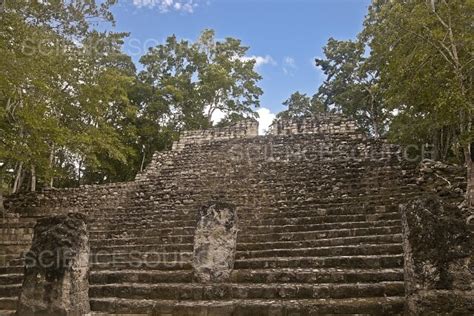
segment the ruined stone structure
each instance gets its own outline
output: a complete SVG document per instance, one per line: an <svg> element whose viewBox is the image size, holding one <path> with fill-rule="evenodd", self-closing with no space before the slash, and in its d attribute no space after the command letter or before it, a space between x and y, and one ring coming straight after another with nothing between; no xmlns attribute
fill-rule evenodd
<svg viewBox="0 0 474 316"><path fill-rule="evenodd" d="M25 273L18 305L18 316L43 315L61 315L70 316L75 315L80 316L90 312L90 308L88 292L89 288L88 280L89 274L89 256L90 252L85 215L71 213L66 215L58 215L41 219L35 224L32 246L25 256Z"/></svg>
<svg viewBox="0 0 474 316"><path fill-rule="evenodd" d="M81 211L88 215L91 250L89 292L91 311L99 313L121 314L125 313L165 315L268 315L371 314L395 314L403 312L406 303L405 294L402 222L399 205L434 193L443 198L446 182L432 172L419 170L417 161L403 160L403 151L397 146L365 137L349 119L335 115L325 115L314 120L306 119L276 124L267 136L257 136L257 122L249 120L227 128L184 133L170 151L157 153L148 167L134 182L60 190L52 190L8 197L5 202L7 212L2 224L0 278L0 310L15 311L23 276L23 262L19 253L29 250L35 221L47 215ZM466 179L448 179L450 191L455 186L458 192L447 199L453 203L461 203Z"/></svg>

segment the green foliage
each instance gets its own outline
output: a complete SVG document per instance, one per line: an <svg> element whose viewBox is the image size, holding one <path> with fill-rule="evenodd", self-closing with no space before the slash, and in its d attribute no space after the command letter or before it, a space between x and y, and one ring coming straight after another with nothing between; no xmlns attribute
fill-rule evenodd
<svg viewBox="0 0 474 316"><path fill-rule="evenodd" d="M193 128L204 128L212 125L212 116L215 111L220 110L227 116L240 115L255 117L254 107L259 107L259 96L264 92L256 85L261 78L254 70L255 61L243 59L248 48L241 45L240 39L227 38L222 41L217 41L213 30L205 30L195 43L179 40L174 36L168 37L166 43L153 48L139 61L145 66L145 70L141 72L140 78L144 84L148 86L148 100L149 112L159 112L169 124L178 130Z"/></svg>
<svg viewBox="0 0 474 316"><path fill-rule="evenodd" d="M5 165L3 178L8 182L15 182L14 190L19 189L25 177L31 176L30 187L34 190L36 178L42 186L49 185L53 176L60 184L64 177L70 179L73 174L72 170L77 164L87 165L94 169L109 168L110 161L125 164L133 152L123 138L130 139L135 132L128 121L134 115L128 100L127 90L133 81L134 68L129 57L120 52L125 34L100 33L92 29L89 21L94 18L114 22L108 8L116 1L102 1L100 5L95 1L88 1L79 7L75 2L54 1L46 5L38 2L18 1L9 2L0 16L0 73L0 162ZM117 167L114 172L120 171Z"/></svg>
<svg viewBox="0 0 474 316"><path fill-rule="evenodd" d="M288 109L277 114L276 119L291 119L295 118L315 115L319 113L327 112L327 107L315 96L311 98L305 94L301 94L301 93L297 91L291 95L289 99L288 99L283 103Z"/></svg>
<svg viewBox="0 0 474 316"><path fill-rule="evenodd" d="M144 65L144 69L139 75L139 82L131 92L131 101L140 105L140 114L137 119L139 138L142 154L142 165L147 163L155 151L171 147L172 141L178 137L179 131L193 129L207 128L213 126L212 117L213 113L218 110L226 114L219 126L228 125L243 117L258 117L254 108L259 106L259 97L264 92L256 85L261 78L255 70L255 61L243 58L249 49L241 45L240 39L227 38L222 41L217 41L213 30L204 30L195 43L184 40L179 40L174 35L167 38L165 43L152 48L139 61Z"/></svg>
<svg viewBox="0 0 474 316"><path fill-rule="evenodd" d="M385 88L384 95L387 108L396 110L398 114L391 127L391 136L396 140L408 143L433 143L437 150L437 158L445 159L450 155L458 155L464 147L464 155L468 154L468 144L473 141L472 123L473 119L473 72L474 31L472 21L474 13L474 4L473 0L439 1L375 1L370 8L361 37L370 45L371 53L381 74L381 81Z"/></svg>
<svg viewBox="0 0 474 316"><path fill-rule="evenodd" d="M330 38L324 49L325 59L315 59L316 66L320 67L327 77L325 81L319 88L316 97L321 100L326 107L343 113L354 118L358 122L360 126L375 137L378 137L386 131L387 125L390 119L391 114L385 107L383 95L384 90L380 82L380 75L376 64L373 58L366 56L365 43L359 40L353 41L340 41Z"/></svg>

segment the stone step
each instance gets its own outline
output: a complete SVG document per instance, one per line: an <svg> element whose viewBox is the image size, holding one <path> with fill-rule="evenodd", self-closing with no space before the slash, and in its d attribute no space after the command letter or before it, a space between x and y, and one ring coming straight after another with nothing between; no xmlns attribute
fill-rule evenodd
<svg viewBox="0 0 474 316"><path fill-rule="evenodd" d="M271 217L272 213L277 214L283 213L287 216L292 217L292 215L307 216L318 215L318 211L326 212L322 215L344 215L371 214L385 212L379 208L383 206L390 212L397 212L398 203L401 197L393 192L390 196L385 199L372 199L368 200L364 196L364 203L343 201L327 203L321 203L321 201L309 196L304 200L287 200L284 196L278 197L274 196L272 201L266 201L266 199L259 199L258 204L248 205L248 200L243 203L234 203L242 214L246 213L251 214L256 213L256 207L259 214L264 214ZM92 215L92 219L100 220L110 218L115 218L129 220L131 215L138 218L146 218L150 216L161 216L167 220L195 220L195 215L197 211L194 205L183 205L179 206L167 203L153 204L157 201L143 201L137 202L141 204L118 209L107 209L98 214ZM307 213L303 215L294 214L299 211Z"/></svg>
<svg viewBox="0 0 474 316"><path fill-rule="evenodd" d="M312 231L329 230L349 228L364 228L371 227L392 226L401 225L401 220L385 220L369 221L363 220L361 221L334 223L311 224L289 225L282 225L268 226L264 225L246 226L241 228L240 234L243 236L250 234L265 234L272 233L295 232Z"/></svg>
<svg viewBox="0 0 474 316"><path fill-rule="evenodd" d="M265 196L272 197L285 197L281 192L282 190L286 194L286 198L290 199L300 197L303 189L306 197L311 197L320 201L329 201L334 198L359 199L372 199L375 197L383 197L387 198L394 195L399 196L412 195L414 185L410 186L406 183L396 184L397 179L392 179L385 177L378 179L367 179L366 183L353 183L355 175L351 175L348 179L333 180L327 181L320 181L312 183L304 180L285 183L275 184L275 178L267 185L281 186L281 188L276 187L274 191L268 191L261 187L255 188ZM172 193L157 197L156 188L145 193L142 197L132 200L135 204L139 204L143 202L149 202L155 204L166 203L167 201L177 199L188 205L192 205L202 201L203 196L196 193L193 189L200 189L192 183L180 184L187 185L186 189L175 189ZM230 189L228 193L235 205L239 202L244 203L249 191L237 192ZM392 183L389 187L381 183ZM260 182L259 187L265 184ZM102 214L95 212L96 215ZM339 186L335 184L339 182ZM345 184L353 182L349 185Z"/></svg>
<svg viewBox="0 0 474 316"><path fill-rule="evenodd" d="M258 225L274 226L279 225L294 225L349 222L364 221L389 220L397 220L401 217L398 212L393 212L389 213L364 214L344 215L319 215L315 212L313 216L297 217L288 217L268 218L262 214L251 219L247 219L246 215L244 219L239 220L239 225L246 226L253 224L255 225L257 220ZM164 228L172 227L195 226L197 222L196 220L167 220L161 216L152 216L148 217L138 218L134 217L133 220L129 218L111 218L103 221L99 224L88 225L91 231L98 231L115 226L136 228L141 227L146 228L152 224ZM196 218L195 214L192 215Z"/></svg>
<svg viewBox="0 0 474 316"><path fill-rule="evenodd" d="M242 269L232 271L230 281L233 283L324 283L376 283L386 281L403 281L403 269L305 269L295 268L297 269L264 269L256 270ZM132 283L148 283L152 284L163 283L192 283L193 279L193 274L192 270L164 271L123 270L109 271L92 271L90 277L90 284Z"/></svg>
<svg viewBox="0 0 474 316"><path fill-rule="evenodd" d="M160 283L186 283L192 282L193 273L192 270L184 270L168 271L152 270L148 271L138 270L106 270L104 271L92 271L89 279L91 284L129 283L149 283L153 284Z"/></svg>
<svg viewBox="0 0 474 316"><path fill-rule="evenodd" d="M129 243L125 243L121 245L117 245L111 244L107 241L91 243L91 251L94 255L100 252L106 253L119 252L132 252L137 251L144 252L148 251L171 252L193 252L193 243L164 244L158 242L151 244L143 243L143 241L137 240L138 244Z"/></svg>
<svg viewBox="0 0 474 316"><path fill-rule="evenodd" d="M161 316L210 315L228 316L261 315L296 315L300 316L321 315L350 315L365 315L395 315L403 313L404 297L396 296L394 297L376 297L333 299L280 300L251 300L247 299L223 301L188 301L121 299L116 297L100 298L92 298L90 302L92 311L121 314L140 313Z"/></svg>
<svg viewBox="0 0 474 316"><path fill-rule="evenodd" d="M135 251L131 252L115 252L109 253L101 252L93 254L90 258L91 263L105 263L110 262L114 263L129 262L142 262L146 261L159 262L187 262L192 260L193 256L193 252L157 252L153 251L149 252L144 252Z"/></svg>
<svg viewBox="0 0 474 316"><path fill-rule="evenodd" d="M419 197L420 193L416 194L412 188L408 188L406 193L393 193L400 190L396 188L391 188L380 194L373 192L362 191L357 193L352 192L352 194L335 192L331 194L326 192L319 194L305 192L306 199L296 192L291 192L286 195L281 196L268 194L264 195L267 199L255 200L259 202L248 201L248 193L240 195L229 195L232 197L229 201L238 207L243 206L248 206L268 207L286 204L303 205L314 208L345 204L353 205L359 205L365 203L371 203L381 205L386 204L390 204L396 201L401 201L408 200L415 197ZM181 201L187 201L182 197L189 193L200 189L188 186L188 191L176 192L176 196L172 196L166 199L146 201L146 200L135 202L148 207L157 206L162 208L171 206L176 200ZM201 195L199 199L196 199L187 203L194 213L196 206L206 203L208 198ZM288 186L295 186L295 184L288 184ZM301 190L307 189L304 185ZM257 187L255 190L260 191Z"/></svg>
<svg viewBox="0 0 474 316"><path fill-rule="evenodd" d="M366 255L374 255L399 254L403 252L402 246L399 242L395 244L365 244L346 246L337 246L310 248L290 249L274 249L250 251L236 251L236 260L253 258L286 257L319 257ZM107 253L104 251L92 254L90 258L91 262L95 263L99 263L114 262L112 263L150 261L154 262L165 261L192 261L193 256L193 252L159 252L155 251L141 252L138 249L131 252L113 252Z"/></svg>
<svg viewBox="0 0 474 316"><path fill-rule="evenodd" d="M133 283L124 283L100 285L90 285L89 294L91 298L108 297L115 297L129 299L153 299L176 300L196 300L263 299L308 299L312 298L327 299L339 299L351 297L378 297L404 295L404 283L400 281L387 281L377 283L335 284L331 283L327 284L287 283L277 283L257 284L253 283L245 284L226 283L210 284L172 283L151 284Z"/></svg>
<svg viewBox="0 0 474 316"><path fill-rule="evenodd" d="M255 208L238 208L238 214L245 215L241 222L248 222L257 219L268 221L261 224L268 224L272 221L289 221L311 219L317 220L328 217L328 221L338 222L341 221L347 221L351 218L361 218L365 217L368 220L374 220L378 218L397 219L396 214L398 214L398 205L381 205L377 207L368 207L351 205L344 207L337 206L335 207L319 208L311 206L288 206L280 208L273 204L273 208L258 208L257 212ZM110 213L105 216L91 219L91 221L105 221L104 225L107 223L115 223L120 224L129 222L131 219L139 221L164 221L175 222L180 225L184 222L196 221L197 214L197 210L192 208L187 209L159 210L154 211L144 210L140 207L137 211L133 211L134 208L129 208L129 213Z"/></svg>
<svg viewBox="0 0 474 316"><path fill-rule="evenodd" d="M9 274L0 274L0 285L9 285L18 284L22 283L23 279L23 273L13 273Z"/></svg>
<svg viewBox="0 0 474 316"><path fill-rule="evenodd" d="M331 238L325 239L290 241L276 241L252 243L237 243L237 249L242 251L251 250L282 249L291 249L311 247L337 246L346 245L356 245L364 243L376 244L391 243L402 243L402 238L401 234L391 234L387 235L375 235L352 237Z"/></svg>
<svg viewBox="0 0 474 316"><path fill-rule="evenodd" d="M188 270L192 269L192 263L189 261L163 261L141 260L134 260L136 261L120 262L111 262L91 263L91 271L114 270L127 270L131 269L148 270L162 270L166 271L183 270Z"/></svg>
<svg viewBox="0 0 474 316"><path fill-rule="evenodd" d="M398 243L394 244L360 244L360 245L319 247L315 248L284 249L273 249L249 251L236 251L236 260L242 259L257 258L282 257L319 257L342 256L365 255L374 255L397 254L403 253L402 243Z"/></svg>
<svg viewBox="0 0 474 316"><path fill-rule="evenodd" d="M115 219L113 218L92 223L87 226L91 232L109 230L120 225L121 228L124 229L128 227L134 229L153 227L165 228L186 227L195 227L197 220L167 220L165 219L159 220L156 218L138 218L134 217L132 220L130 217L127 219Z"/></svg>
<svg viewBox="0 0 474 316"><path fill-rule="evenodd" d="M356 269L328 268L324 269L298 268L283 268L281 269L238 269L233 271L231 275L232 282L241 283L311 283L315 284L324 283L376 283L386 281L403 281L403 268L391 269Z"/></svg>
<svg viewBox="0 0 474 316"><path fill-rule="evenodd" d="M364 221L333 223L312 224L265 226L266 225L245 226L240 228L239 236L243 236L275 233L286 233L312 231L320 231L351 228L366 228L401 225L401 220L386 220ZM121 226L117 226L116 229L91 231L89 234L92 239L105 238L116 238L122 236L135 236L139 237L144 236L158 236L194 234L195 227L185 227L163 228L156 226L150 226L142 229L137 228L127 229Z"/></svg>
<svg viewBox="0 0 474 316"><path fill-rule="evenodd" d="M235 261L234 269L253 269L276 268L341 268L339 269L351 268L355 269L360 268L364 269L389 268L398 268L402 267L404 257L400 254L386 254L384 255L365 255L343 256L315 257L279 257L240 259ZM106 270L129 269L152 270L181 270L192 269L191 261L155 261L152 259L140 259L142 260L119 261L120 260L106 262L92 263L92 271Z"/></svg>
<svg viewBox="0 0 474 316"><path fill-rule="evenodd" d="M344 229L340 229L321 231L298 232L286 233L262 234L242 236L238 235L238 244L278 242L294 242L343 238L353 238L378 235L376 236L399 235L401 232L401 226L384 226L379 227ZM91 244L93 248L96 244L113 245L126 245L155 244L159 245L166 244L192 244L194 240L194 236L190 234L188 235L149 236L147 237L125 236L108 239L91 239Z"/></svg>
<svg viewBox="0 0 474 316"><path fill-rule="evenodd" d="M255 243L260 242L283 241L295 241L306 240L325 239L332 238L349 237L373 235L400 234L402 230L401 226L397 225L397 226L366 227L364 228L343 228L330 230L314 231L293 232L271 233L264 234L242 235L238 234L238 243Z"/></svg>
<svg viewBox="0 0 474 316"><path fill-rule="evenodd" d="M0 285L0 297L4 298L9 297L18 297L21 288L21 284L9 284L5 285ZM2 308L4 308L0 306L0 310Z"/></svg>
<svg viewBox="0 0 474 316"><path fill-rule="evenodd" d="M23 273L24 272L23 261L18 261L13 263L15 263L15 265L10 264L9 266L0 266L0 275L5 274Z"/></svg>
<svg viewBox="0 0 474 316"><path fill-rule="evenodd" d="M363 209L363 206L359 207L352 206L332 208L328 208L322 207L318 208L303 205L295 206L279 207L275 204L272 209L266 209L254 206L253 213L251 209L243 211L242 208L237 207L237 211L239 215L239 222L243 224L254 223L258 219L262 225L278 225L290 223L303 223L307 222L318 223L326 222L330 223L358 221L362 220L393 219L398 219L397 212L386 208L381 205L377 210L371 209ZM172 212L165 212L158 210L153 212L137 214L131 212L128 216L124 215L112 215L98 219L92 219L89 221L98 221L102 224L89 224L90 230L103 230L102 227L121 225L131 226L135 220L138 227L152 224L165 228L172 227L195 226L198 215L198 208L194 207L193 209L185 210L175 210Z"/></svg>
<svg viewBox="0 0 474 316"><path fill-rule="evenodd" d="M99 239L118 238L128 236L144 237L147 236L157 236L180 235L190 235L194 233L195 227L185 227L165 228L153 227L138 229L125 229L121 227L117 227L117 229L112 230L90 231L89 235L91 239Z"/></svg>
<svg viewBox="0 0 474 316"><path fill-rule="evenodd" d="M0 297L0 310L16 310L17 306L17 297Z"/></svg>
<svg viewBox="0 0 474 316"><path fill-rule="evenodd" d="M380 235L353 237L334 238L324 239L274 242L242 243L237 243L237 250L242 251L278 249L289 249L316 247L369 244L402 243L401 234L392 234L388 235ZM101 241L95 240L91 242L91 251L95 254L104 251L105 253L139 251L143 252L150 251L157 251L161 252L166 251L174 252L179 251L193 251L193 242L187 243L165 244L159 239L149 239L145 240L137 239L124 240L121 244L117 244L118 240L113 240ZM192 242L192 237L188 239Z"/></svg>
<svg viewBox="0 0 474 316"><path fill-rule="evenodd" d="M0 297L0 310L16 310L17 297Z"/></svg>
<svg viewBox="0 0 474 316"><path fill-rule="evenodd" d="M108 245L113 245L117 246L120 245L126 245L133 244L131 245L150 244L156 244L158 245L167 243L168 244L192 244L194 240L194 235L176 235L174 236L162 236L140 237L128 236L124 237L109 239L91 239L90 242L92 247L99 244Z"/></svg>
<svg viewBox="0 0 474 316"><path fill-rule="evenodd" d="M13 316L17 313L16 312L15 310L0 310L0 316Z"/></svg>
<svg viewBox="0 0 474 316"><path fill-rule="evenodd" d="M358 269L356 268L369 269L375 269L380 268L384 269L399 268L403 267L403 255L399 254L395 254L393 255L342 256L318 257L295 257L277 258L273 257L267 258L257 258L236 260L234 266L235 269L253 269L276 268L338 268L342 269L347 268Z"/></svg>

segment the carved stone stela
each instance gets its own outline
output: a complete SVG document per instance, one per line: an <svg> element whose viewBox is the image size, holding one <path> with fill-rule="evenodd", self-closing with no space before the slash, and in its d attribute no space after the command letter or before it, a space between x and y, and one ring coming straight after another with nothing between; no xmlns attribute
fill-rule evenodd
<svg viewBox="0 0 474 316"><path fill-rule="evenodd" d="M89 244L85 216L78 214L69 214L44 218L39 220L34 229L33 245L25 257L25 275L19 299L17 315L54 315L77 316L86 314L90 312L88 290L89 292Z"/></svg>
<svg viewBox="0 0 474 316"><path fill-rule="evenodd" d="M195 280L202 283L225 282L229 281L230 275L233 269L235 256L237 236L238 231L237 226L237 216L235 208L233 205L220 202L214 202L209 205L202 207L200 211L198 224L194 236L193 267Z"/></svg>

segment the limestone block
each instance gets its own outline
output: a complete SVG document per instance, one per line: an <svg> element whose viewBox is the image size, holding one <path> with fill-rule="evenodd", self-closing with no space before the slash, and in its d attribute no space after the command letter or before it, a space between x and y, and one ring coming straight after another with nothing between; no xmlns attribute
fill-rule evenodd
<svg viewBox="0 0 474 316"><path fill-rule="evenodd" d="M407 314L416 315L446 311L448 302L457 312L464 307L468 308L473 305L474 296L471 287L471 274L469 268L473 245L471 233L467 224L465 212L460 208L449 205L443 205L438 197L434 195L416 199L400 207L402 218L404 258L405 286L407 298ZM463 311L471 313L471 309Z"/></svg>
<svg viewBox="0 0 474 316"><path fill-rule="evenodd" d="M34 235L31 249L25 256L25 273L18 305L18 315L83 315L90 312L88 292L89 288L88 278L89 274L89 256L90 250L85 215L78 213L66 214L39 219L34 229Z"/></svg>
<svg viewBox="0 0 474 316"><path fill-rule="evenodd" d="M199 220L195 233L194 242L193 267L195 280L202 283L215 282L224 282L228 280L233 269L234 265L237 235L238 231L237 226L237 214L234 206L230 204L221 202L212 202L200 209Z"/></svg>

